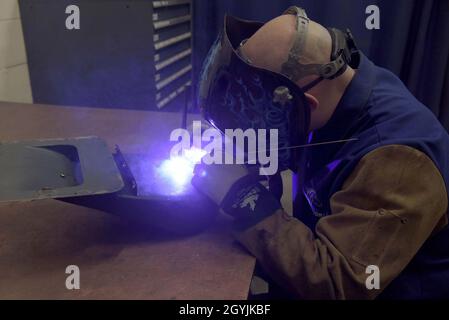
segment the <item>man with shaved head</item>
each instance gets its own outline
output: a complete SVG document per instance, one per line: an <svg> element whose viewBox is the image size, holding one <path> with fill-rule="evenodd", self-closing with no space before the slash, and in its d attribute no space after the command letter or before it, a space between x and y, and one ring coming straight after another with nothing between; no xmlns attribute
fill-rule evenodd
<svg viewBox="0 0 449 320"><path fill-rule="evenodd" d="M235 238L253 254L271 282L281 287L290 297L304 299L424 299L449 297L449 232L447 219L449 175L449 136L429 110L414 98L397 77L387 70L376 66L358 50L350 32L324 27L308 18L303 8L292 7L282 15L264 24L226 17L224 29L212 48L203 68L199 93L201 106L205 119L222 131L226 129L276 129L279 142L279 171L289 168L297 171L298 177L293 217L283 210L272 184L267 188L255 179L244 165L199 165L192 182L195 187L215 201L226 213L235 217Z"/></svg>
<svg viewBox="0 0 449 320"><path fill-rule="evenodd" d="M291 48L295 37L295 17L292 15L283 15L270 21L263 26L250 38L245 43L241 49L244 55L250 59L255 66L280 73L282 70L282 63L287 60ZM311 125L310 130L314 130L323 126L331 116L340 99L355 73L351 67L348 67L344 73L339 77L331 81L324 80L321 84L314 87L309 92L305 94L311 106ZM301 56L300 61L305 64L324 64L330 61L332 42L331 37L327 29L315 22L310 21L307 36ZM318 76L310 75L297 80L298 86L303 86Z"/></svg>

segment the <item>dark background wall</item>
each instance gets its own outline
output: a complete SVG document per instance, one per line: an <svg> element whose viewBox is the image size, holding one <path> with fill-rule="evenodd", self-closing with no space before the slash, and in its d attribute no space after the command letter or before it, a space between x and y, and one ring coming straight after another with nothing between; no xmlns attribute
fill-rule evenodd
<svg viewBox="0 0 449 320"><path fill-rule="evenodd" d="M388 68L402 78L411 91L438 116L443 124L449 130L449 0L444 0L295 0L195 0L195 13L194 28L196 32L194 39L196 72L222 25L223 15L227 13L249 19L266 21L279 15L292 4L305 8L309 17L325 26L343 28L350 28L359 46L367 56L379 65ZM367 30L364 22L368 16L365 12L367 5L378 5L380 12L380 30Z"/></svg>

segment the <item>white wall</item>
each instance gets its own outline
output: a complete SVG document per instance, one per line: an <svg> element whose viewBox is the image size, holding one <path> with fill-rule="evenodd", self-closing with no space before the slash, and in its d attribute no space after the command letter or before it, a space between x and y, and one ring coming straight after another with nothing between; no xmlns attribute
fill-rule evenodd
<svg viewBox="0 0 449 320"><path fill-rule="evenodd" d="M26 54L18 4L18 0L0 0L0 101L27 102L32 103L32 96L27 63Z"/></svg>

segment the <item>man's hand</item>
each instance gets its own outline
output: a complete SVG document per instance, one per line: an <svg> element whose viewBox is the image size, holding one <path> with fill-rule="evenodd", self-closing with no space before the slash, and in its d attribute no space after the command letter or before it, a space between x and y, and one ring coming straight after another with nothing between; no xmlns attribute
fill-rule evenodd
<svg viewBox="0 0 449 320"><path fill-rule="evenodd" d="M242 165L230 165L226 164L218 165L217 164L209 165L200 164L195 167L195 174L192 180L192 184L201 192L205 194L224 210L223 211L237 219L246 227L254 224L277 211L281 206L278 200L263 186L258 181L259 176L250 174L246 167Z"/></svg>

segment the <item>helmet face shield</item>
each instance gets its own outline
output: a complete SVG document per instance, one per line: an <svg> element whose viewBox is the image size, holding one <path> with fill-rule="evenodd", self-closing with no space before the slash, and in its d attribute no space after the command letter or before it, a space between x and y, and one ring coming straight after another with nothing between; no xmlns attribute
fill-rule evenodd
<svg viewBox="0 0 449 320"><path fill-rule="evenodd" d="M268 130L273 129L278 130L278 155L279 169L294 168L298 159L297 150L290 147L305 144L310 122L310 111L303 91L293 82L283 75L253 66L237 53L240 43L255 33L264 24L255 22L244 21L226 15L224 29L213 45L204 63L199 88L199 105L206 120L223 132L227 129L264 129Z"/></svg>

